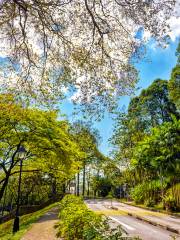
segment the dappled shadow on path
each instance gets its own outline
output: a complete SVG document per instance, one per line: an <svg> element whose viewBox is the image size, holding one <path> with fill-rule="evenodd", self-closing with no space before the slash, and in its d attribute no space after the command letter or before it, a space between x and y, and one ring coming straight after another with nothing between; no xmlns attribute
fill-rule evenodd
<svg viewBox="0 0 180 240"><path fill-rule="evenodd" d="M46 213L41 217L39 219L36 223L33 224L31 228L27 232L21 239L22 240L55 240L60 239L56 237L56 230L54 227L58 222L58 216L59 210L57 207L52 209Z"/></svg>
<svg viewBox="0 0 180 240"><path fill-rule="evenodd" d="M45 221L58 220L58 216L59 212L58 208L56 208L52 209L51 211L49 211L41 217L40 218L38 221L38 223L45 222Z"/></svg>

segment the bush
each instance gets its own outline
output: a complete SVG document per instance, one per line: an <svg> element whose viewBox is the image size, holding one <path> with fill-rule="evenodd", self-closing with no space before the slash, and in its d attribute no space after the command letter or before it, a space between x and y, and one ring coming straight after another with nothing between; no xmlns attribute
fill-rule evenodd
<svg viewBox="0 0 180 240"><path fill-rule="evenodd" d="M136 186L132 189L131 190L130 194L131 198L135 201L136 204L139 204L144 202L144 190L142 184L140 184Z"/></svg>
<svg viewBox="0 0 180 240"><path fill-rule="evenodd" d="M173 211L176 210L177 205L176 207L175 197L174 199L173 195L169 194L168 194L164 197L164 206L166 209L167 210Z"/></svg>
<svg viewBox="0 0 180 240"><path fill-rule="evenodd" d="M109 226L108 219L101 215L99 215L88 209L81 198L70 195L66 195L60 204L60 211L59 215L60 221L58 227L58 236L66 240L121 240L127 238L122 237L122 232L120 228L112 230Z"/></svg>
<svg viewBox="0 0 180 240"><path fill-rule="evenodd" d="M136 204L145 203L148 207L148 205L152 207L153 206L160 200L160 196L161 188L162 187L160 181L156 180L154 180L150 182L144 182L146 183L139 184L132 189L130 194L132 199L134 200Z"/></svg>
<svg viewBox="0 0 180 240"><path fill-rule="evenodd" d="M166 191L166 194L163 200L164 204L164 208L165 206L166 210L175 211L179 211L180 209L180 183L179 183L175 185L170 188Z"/></svg>
<svg viewBox="0 0 180 240"><path fill-rule="evenodd" d="M146 199L144 203L146 207L153 207L155 205L155 201L152 199L147 199L147 201Z"/></svg>

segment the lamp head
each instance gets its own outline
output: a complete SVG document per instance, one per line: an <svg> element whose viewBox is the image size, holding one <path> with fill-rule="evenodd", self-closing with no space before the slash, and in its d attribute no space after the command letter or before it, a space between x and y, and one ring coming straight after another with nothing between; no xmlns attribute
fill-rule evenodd
<svg viewBox="0 0 180 240"><path fill-rule="evenodd" d="M24 147L22 146L21 145L17 153L19 159L23 159L25 157L26 151Z"/></svg>

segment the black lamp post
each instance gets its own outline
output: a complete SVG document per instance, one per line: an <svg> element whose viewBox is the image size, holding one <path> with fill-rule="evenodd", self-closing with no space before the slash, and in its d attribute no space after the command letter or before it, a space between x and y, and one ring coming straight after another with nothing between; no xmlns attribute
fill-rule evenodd
<svg viewBox="0 0 180 240"><path fill-rule="evenodd" d="M20 162L20 171L19 175L18 190L17 202L17 206L15 216L13 228L13 233L17 233L15 232L19 231L19 214L20 202L20 198L21 184L22 168L22 160L24 159L26 152L25 148L22 146L21 145L17 153L17 157L19 158Z"/></svg>

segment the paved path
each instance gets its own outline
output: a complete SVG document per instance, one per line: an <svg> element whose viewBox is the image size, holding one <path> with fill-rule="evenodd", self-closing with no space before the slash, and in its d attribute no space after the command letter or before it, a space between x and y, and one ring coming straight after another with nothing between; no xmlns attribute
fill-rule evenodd
<svg viewBox="0 0 180 240"><path fill-rule="evenodd" d="M118 212L117 210L110 210L106 207L110 206L110 202L107 200L87 200L86 202L89 207L93 210L98 212L98 211L102 212L108 216L113 220L116 225L118 224L122 226L123 229L127 232L129 236L138 236L142 238L144 240L170 240L174 239L170 236L176 236L176 240L180 238L178 235L164 229L160 227L154 226L150 224L137 219L133 217L127 215L128 212L138 214L145 217L149 217L155 221L160 221L167 224L167 223L179 228L180 224L180 222L178 218L169 216L165 214L155 213L151 211L147 211L143 209L135 207L130 206L122 203L117 202L113 202L113 206L118 208Z"/></svg>
<svg viewBox="0 0 180 240"><path fill-rule="evenodd" d="M58 221L58 208L53 208L53 209L49 211L40 218L37 222L33 224L29 231L20 239L22 240L55 240L59 239L56 236L56 230L54 227L54 226Z"/></svg>

